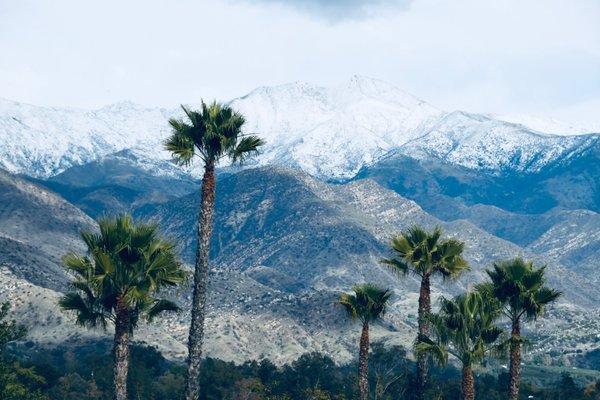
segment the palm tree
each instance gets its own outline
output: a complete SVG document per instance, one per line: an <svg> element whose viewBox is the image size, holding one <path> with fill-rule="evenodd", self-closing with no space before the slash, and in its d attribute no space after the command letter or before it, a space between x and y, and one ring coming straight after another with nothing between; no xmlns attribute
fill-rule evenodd
<svg viewBox="0 0 600 400"><path fill-rule="evenodd" d="M77 290L66 294L58 301L62 309L74 311L77 317L75 322L82 326L107 328L108 321L114 323L114 379L116 400L127 400L127 379L129 360L129 340L141 317L146 317L149 322L161 312L179 310L176 305L168 300L156 298L155 294L162 288L179 284L184 280L186 275L177 257L172 244L158 236L157 226L152 224L134 223L129 215L123 215L118 217L99 220L99 233L89 232L82 232L81 236L88 248L88 255L69 253L62 259L66 269L74 275L74 279L70 284Z"/></svg>
<svg viewBox="0 0 600 400"><path fill-rule="evenodd" d="M362 330L359 347L359 382L360 400L367 400L369 391L368 382L368 364L369 342L369 326L370 322L375 321L384 316L387 308L387 304L392 292L386 289L381 289L372 284L366 284L353 287L354 294L345 293L340 296L339 303L344 307L348 314L353 320L358 319L362 324Z"/></svg>
<svg viewBox="0 0 600 400"><path fill-rule="evenodd" d="M242 134L241 130L245 120L243 116L229 107L216 102L209 104L202 102L200 111L194 111L182 106L188 120L169 119L172 133L165 143L165 148L172 153L175 162L181 165L189 165L197 155L203 163L204 169L200 198L200 206L197 229L198 242L196 254L191 319L188 342L188 372L185 399L196 400L199 396L199 379L204 331L205 310L209 270L209 249L213 226L216 182L215 168L221 158L229 158L234 162L241 162L249 155L257 152L258 148L264 144L263 140L255 136Z"/></svg>
<svg viewBox="0 0 600 400"><path fill-rule="evenodd" d="M419 337L415 347L417 354L432 353L440 364L446 365L449 354L457 358L462 364L462 382L461 387L463 400L473 400L475 396L473 372L472 368L483 360L486 354L493 350L497 349L496 343L502 332L494 323L500 315L500 307L495 299L486 298L479 292L468 292L451 300L441 298L441 308L439 314L430 314L429 319L433 333L433 338L423 335Z"/></svg>
<svg viewBox="0 0 600 400"><path fill-rule="evenodd" d="M502 305L502 313L510 320L511 326L509 375L510 373L509 390L509 400L518 400L521 370L521 345L522 341L521 330L521 320L534 320L543 314L545 306L556 300L561 296L560 292L545 286L545 266L536 269L531 261L527 262L520 258L511 260L495 263L493 269L486 271L492 282L486 287L498 300Z"/></svg>
<svg viewBox="0 0 600 400"><path fill-rule="evenodd" d="M412 272L421 279L418 310L418 334L426 336L430 333L426 316L431 312L431 301L430 280L433 275L440 275L444 278L456 278L465 270L470 269L462 255L464 248L464 243L454 239L441 240L442 232L441 228L435 228L431 233L417 226L413 226L393 239L391 246L395 254L394 258L381 260L395 272L404 274ZM427 377L427 357L423 354L417 357L417 396L418 400L424 400Z"/></svg>

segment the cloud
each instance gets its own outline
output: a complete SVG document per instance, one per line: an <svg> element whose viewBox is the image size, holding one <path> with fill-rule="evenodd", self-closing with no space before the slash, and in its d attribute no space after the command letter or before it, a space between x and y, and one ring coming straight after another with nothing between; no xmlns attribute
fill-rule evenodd
<svg viewBox="0 0 600 400"><path fill-rule="evenodd" d="M27 0L8 2L0 1L0 54L11 56L0 57L0 97L36 104L59 106L98 107L109 103L128 99L142 104L172 107L180 103L197 103L200 98L225 100L242 95L259 86L304 81L325 85L340 84L355 73L387 81L442 109L505 114L512 113L556 116L559 109L568 117L599 120L596 103L586 101L600 98L600 2L596 0L503 0L413 0L409 3L396 0L348 0L342 2L319 0L292 1L274 0L182 0L174 2L159 0L105 0L101 2L86 2L71 0Z"/></svg>
<svg viewBox="0 0 600 400"><path fill-rule="evenodd" d="M345 20L361 20L385 13L387 11L396 11L408 9L413 0L237 0L251 3L274 4L292 8L319 18L325 19L331 22L337 22Z"/></svg>

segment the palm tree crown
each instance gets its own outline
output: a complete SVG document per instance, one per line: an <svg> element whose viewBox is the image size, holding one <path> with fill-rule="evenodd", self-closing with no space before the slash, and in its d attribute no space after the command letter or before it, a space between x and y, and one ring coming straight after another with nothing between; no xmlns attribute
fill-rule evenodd
<svg viewBox="0 0 600 400"><path fill-rule="evenodd" d="M372 284L363 284L365 285L354 286L353 289L354 294L343 293L340 297L339 302L345 309L349 316L353 319L357 319L364 323L368 323L377 320L385 315L387 308L387 302L393 293L389 290L380 288Z"/></svg>
<svg viewBox="0 0 600 400"><path fill-rule="evenodd" d="M250 135L244 136L241 131L245 120L242 115L234 111L228 106L215 102L208 104L202 101L200 111L192 111L183 105L182 108L188 118L187 122L181 119L172 118L168 121L172 129L172 133L165 143L165 148L172 153L176 162L183 165L189 164L197 154L206 164L217 163L222 157L229 156L233 162L241 162L248 155L257 151L264 141L256 136Z"/></svg>
<svg viewBox="0 0 600 400"><path fill-rule="evenodd" d="M470 269L462 254L464 247L464 243L454 239L441 240L442 231L439 227L430 233L418 226L414 226L392 239L392 248L397 257L381 261L397 272L406 273L411 271L421 277L439 273L444 277L456 278L462 271Z"/></svg>
<svg viewBox="0 0 600 400"><path fill-rule="evenodd" d="M67 254L63 260L65 267L76 276L71 285L78 291L69 293L62 297L59 304L63 309L76 311L78 324L91 327L101 326L105 329L108 321L115 322L118 303L127 309L130 315L129 324L130 332L137 324L140 316L144 315L150 320L163 311L177 310L177 306L171 301L156 298L152 295L163 287L177 285L183 281L186 274L177 258L172 244L157 236L157 227L152 224L134 224L130 216L125 215L115 218L99 220L99 233L83 232L81 235L88 248L88 255L83 256L72 253Z"/></svg>
<svg viewBox="0 0 600 400"><path fill-rule="evenodd" d="M536 269L531 261L527 262L520 258L512 260L495 263L492 270L488 270L487 272L491 280L491 286L487 287L493 294L503 305L503 313L512 321L517 320L524 316L529 319L535 319L543 314L545 306L560 297L561 292L555 290L545 286L545 266Z"/></svg>
<svg viewBox="0 0 600 400"><path fill-rule="evenodd" d="M494 324L500 314L499 304L493 299L487 298L479 292L468 292L451 300L443 298L441 300L441 308L438 314L430 314L428 318L436 340L429 337L420 335L416 345L417 352L431 352L442 365L448 361L448 354L452 355L458 359L465 365L470 366L482 361L486 353L492 349L490 345L497 341L503 331Z"/></svg>

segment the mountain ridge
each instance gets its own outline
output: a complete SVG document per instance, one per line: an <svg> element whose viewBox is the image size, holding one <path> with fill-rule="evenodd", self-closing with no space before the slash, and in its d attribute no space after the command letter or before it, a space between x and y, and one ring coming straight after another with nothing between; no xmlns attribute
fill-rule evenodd
<svg viewBox="0 0 600 400"><path fill-rule="evenodd" d="M435 156L462 166L496 172L499 167L520 172L530 161L539 169L572 151L579 141L598 140L598 135L560 136L548 135L520 125L493 119L489 116L458 111L445 112L385 82L370 78L355 76L345 83L326 87L300 82L259 88L226 103L246 115L246 131L260 133L267 143L260 156L250 161L249 166L279 165L301 169L321 179L335 181L351 179L364 167L399 149L428 156ZM58 174L71 167L98 160L121 151L144 155L137 160L146 170L159 175L186 173L199 178L195 169L177 169L166 165L171 156L162 149L162 143L169 133L168 118L182 116L182 110L142 106L129 102L121 102L93 110L40 107L3 100L0 104L0 137L6 145L0 151L0 166L12 172L45 179ZM446 148L453 140L453 128L479 133L480 140L472 143L465 136L453 148ZM511 136L531 138L523 144ZM433 145L447 149L434 151ZM500 156L502 163L495 162Z"/></svg>

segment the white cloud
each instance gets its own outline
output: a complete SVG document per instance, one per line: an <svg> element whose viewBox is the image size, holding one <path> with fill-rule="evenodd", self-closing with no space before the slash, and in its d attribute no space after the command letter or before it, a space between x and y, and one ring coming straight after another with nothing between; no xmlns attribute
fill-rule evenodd
<svg viewBox="0 0 600 400"><path fill-rule="evenodd" d="M370 18L388 11L395 11L409 8L413 0L233 0L236 1L243 1L251 3L275 4L294 8L320 18L323 18L333 23L349 19L354 19L358 20Z"/></svg>
<svg viewBox="0 0 600 400"><path fill-rule="evenodd" d="M389 81L440 107L499 113L550 113L600 97L600 3L596 0L533 0L529 1L439 0L415 0L406 8L407 3L381 0L378 13L364 7L363 0L348 0L353 7L343 9L347 16L332 23L325 8L319 16L318 0L307 0L305 9L283 5L279 0L177 1L142 0L89 2L71 0L25 0L0 6L0 96L40 104L92 107L127 99L144 104L171 106L181 102L194 103L201 97L226 99L243 94L257 86L303 80L324 84L337 83L356 73Z"/></svg>

